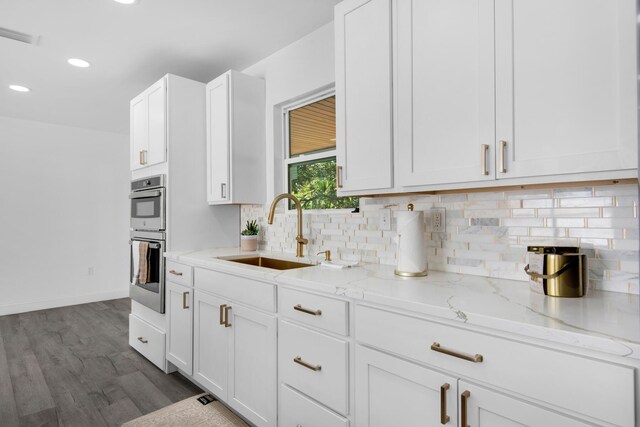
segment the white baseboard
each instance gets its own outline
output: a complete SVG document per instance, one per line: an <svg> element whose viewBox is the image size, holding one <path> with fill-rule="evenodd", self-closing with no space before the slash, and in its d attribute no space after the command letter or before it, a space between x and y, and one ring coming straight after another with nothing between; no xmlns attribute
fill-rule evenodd
<svg viewBox="0 0 640 427"><path fill-rule="evenodd" d="M60 298L29 302L4 306L0 306L0 316L12 314L22 313L53 308L81 304L102 301L127 297L129 296L129 290L127 286L125 289L105 292L85 295L77 295L64 297Z"/></svg>

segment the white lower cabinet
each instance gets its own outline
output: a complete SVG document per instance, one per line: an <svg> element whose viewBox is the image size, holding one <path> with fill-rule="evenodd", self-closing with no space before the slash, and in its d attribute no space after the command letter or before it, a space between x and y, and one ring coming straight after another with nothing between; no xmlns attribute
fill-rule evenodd
<svg viewBox="0 0 640 427"><path fill-rule="evenodd" d="M194 368L193 375L196 380L223 401L227 401L228 359L228 344L229 336L223 323L225 301L216 296L196 290L194 296Z"/></svg>
<svg viewBox="0 0 640 427"><path fill-rule="evenodd" d="M279 327L278 358L279 380L286 383L337 412L343 414L348 414L348 394L349 386L348 363L348 342L322 334L286 321L281 320Z"/></svg>
<svg viewBox="0 0 640 427"><path fill-rule="evenodd" d="M457 425L457 379L419 365L361 346L356 347L356 425L373 427L400 426L422 426Z"/></svg>
<svg viewBox="0 0 640 427"><path fill-rule="evenodd" d="M459 380L457 401L461 409L467 405L480 405L475 408L468 406L468 415L477 421L483 412L482 405L495 415L484 415L485 418L496 417L532 426L599 425L635 426L634 415L637 395L634 384L635 369L630 366L488 334L411 315L392 312L385 308L357 304L355 308L355 338L359 344L356 353L356 421L359 426L375 425L382 426L387 422L377 422L378 417L386 416L377 403L385 401L378 395L385 393L402 407L420 388L416 384L424 386L420 416L426 416L428 388L436 389L441 385L429 383L429 388L418 373L428 379L427 370L444 372ZM482 385L475 393L468 389L473 399L463 398L467 379ZM364 345L400 356L378 356L360 346ZM524 409L514 412L508 406L509 398ZM585 424L572 423L571 415L584 420ZM397 409L404 416L411 416L412 412L408 409ZM607 380L595 381L592 373ZM486 422L488 426L520 424L501 424ZM502 394L495 394L490 388L502 390ZM367 412L367 404L376 417ZM474 427L479 424L467 422ZM415 362L406 362L402 357ZM406 377L405 383L399 377Z"/></svg>
<svg viewBox="0 0 640 427"><path fill-rule="evenodd" d="M166 353L167 360L188 375L192 375L193 361L193 296L193 291L191 288L167 281L166 292L166 310L168 318L169 331L167 336Z"/></svg>
<svg viewBox="0 0 640 427"><path fill-rule="evenodd" d="M279 421L279 426L284 427L295 427L299 426L308 427L349 427L349 421L345 418L334 413L307 397L287 386L283 384L280 386Z"/></svg>
<svg viewBox="0 0 640 427"><path fill-rule="evenodd" d="M165 368L165 346L166 334L149 323L134 314L129 314L129 345L140 353L164 372Z"/></svg>
<svg viewBox="0 0 640 427"><path fill-rule="evenodd" d="M229 334L228 365L228 390L227 403L257 426L276 426L276 319L274 315L265 314L249 308L234 304L228 310L228 317L227 321Z"/></svg>
<svg viewBox="0 0 640 427"><path fill-rule="evenodd" d="M230 406L256 426L276 426L276 321L275 316L260 312L196 289L194 299L194 379Z"/></svg>
<svg viewBox="0 0 640 427"><path fill-rule="evenodd" d="M461 417L461 425L468 425L476 427L517 427L521 426L542 427L556 426L561 427L571 427L590 426L594 424L582 422L550 410L545 409L526 401L513 398L487 388L459 381L458 389L459 393Z"/></svg>

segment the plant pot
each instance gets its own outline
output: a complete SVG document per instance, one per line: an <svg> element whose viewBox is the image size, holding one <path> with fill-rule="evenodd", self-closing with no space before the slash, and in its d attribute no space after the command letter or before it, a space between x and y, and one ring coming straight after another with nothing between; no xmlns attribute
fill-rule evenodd
<svg viewBox="0 0 640 427"><path fill-rule="evenodd" d="M244 251L257 251L258 237L257 235L241 235L241 250Z"/></svg>

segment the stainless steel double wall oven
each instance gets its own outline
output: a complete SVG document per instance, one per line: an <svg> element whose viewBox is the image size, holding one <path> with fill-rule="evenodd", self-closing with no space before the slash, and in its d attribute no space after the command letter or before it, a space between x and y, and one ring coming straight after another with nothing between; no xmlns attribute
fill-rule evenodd
<svg viewBox="0 0 640 427"><path fill-rule="evenodd" d="M166 198L165 175L158 175L132 181L131 185L130 202L131 209L130 220L130 298L160 313L165 313L165 260L164 256L166 235Z"/></svg>

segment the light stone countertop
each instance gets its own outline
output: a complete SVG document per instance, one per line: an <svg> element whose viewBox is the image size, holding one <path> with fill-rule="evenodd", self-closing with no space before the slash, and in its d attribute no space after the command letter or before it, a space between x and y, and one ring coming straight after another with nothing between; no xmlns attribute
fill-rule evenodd
<svg viewBox="0 0 640 427"><path fill-rule="evenodd" d="M527 283L516 281L434 271L424 278L404 278L394 275L392 266L367 264L345 269L336 269L320 266L281 271L231 262L218 257L251 257L259 253L242 252L237 248L224 248L201 251L165 253L167 258L195 266L213 269L282 285L347 297L360 301L383 305L478 327L529 337L640 360L640 296L592 290L583 298L553 298L531 292ZM259 252L260 255L316 264L316 259L299 259L280 253Z"/></svg>

